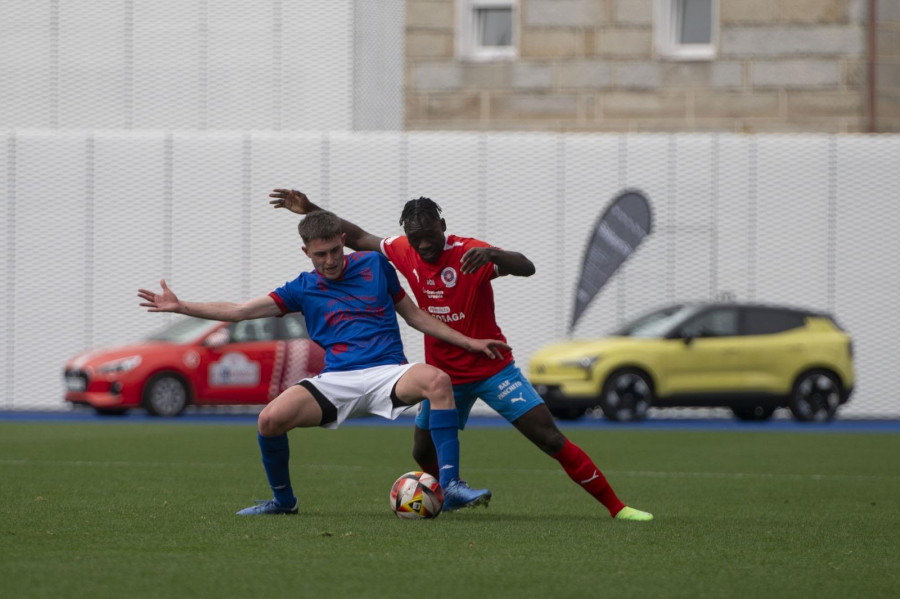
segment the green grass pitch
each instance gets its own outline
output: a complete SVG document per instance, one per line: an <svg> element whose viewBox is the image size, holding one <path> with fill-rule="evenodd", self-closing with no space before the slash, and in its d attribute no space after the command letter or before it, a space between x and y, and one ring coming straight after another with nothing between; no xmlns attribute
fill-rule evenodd
<svg viewBox="0 0 900 599"><path fill-rule="evenodd" d="M660 597L897 597L900 588L900 434L873 434L572 429L565 431L596 460L625 502L656 514L651 523L619 523L512 428L472 428L462 433L462 473L473 485L490 487L495 495L489 508L444 514L432 521L401 521L392 515L387 497L394 478L411 469L411 427L348 426L338 431L292 430L292 478L300 499L300 516L239 518L233 512L269 495L252 424L110 423L0 423L0 584L4 598L324 597L395 598L404 596L587 598Z"/></svg>

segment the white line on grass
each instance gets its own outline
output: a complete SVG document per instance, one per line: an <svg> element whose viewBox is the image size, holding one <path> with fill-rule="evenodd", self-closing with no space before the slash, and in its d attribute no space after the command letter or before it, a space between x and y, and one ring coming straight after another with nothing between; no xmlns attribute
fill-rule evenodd
<svg viewBox="0 0 900 599"><path fill-rule="evenodd" d="M152 468L161 467L172 468L170 467L209 468L224 468L235 464L212 463L180 462L139 462L117 461L59 461L24 459L0 459L0 465L35 466L47 465L56 466L79 467L126 467L130 468L139 467L148 467Z"/></svg>
<svg viewBox="0 0 900 599"><path fill-rule="evenodd" d="M790 474L768 473L726 472L702 472L619 470L603 470L606 475L657 478L701 478L724 479L821 480L854 480L858 481L871 480L900 480L900 475L857 475L835 474ZM44 465L78 467L124 467L171 468L175 467L190 468L223 468L248 466L248 464L223 463L173 462L84 461L50 461L26 459L0 459L0 465L11 466L37 466ZM356 466L332 464L293 464L292 468L312 470L357 471L368 469L368 466ZM550 474L555 476L565 474L555 469L503 469L503 472L519 474L536 475ZM466 468L467 471L486 473L499 470L495 468Z"/></svg>
<svg viewBox="0 0 900 599"><path fill-rule="evenodd" d="M787 474L765 473L721 472L665 472L643 471L622 471L611 470L603 472L614 475L657 478L715 478L738 479L772 479L795 480L900 480L900 476L884 475L855 475L833 474Z"/></svg>

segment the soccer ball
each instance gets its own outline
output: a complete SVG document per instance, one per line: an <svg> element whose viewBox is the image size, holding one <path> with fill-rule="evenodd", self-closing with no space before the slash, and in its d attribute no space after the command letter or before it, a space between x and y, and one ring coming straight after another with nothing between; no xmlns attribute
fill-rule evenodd
<svg viewBox="0 0 900 599"><path fill-rule="evenodd" d="M391 507L396 516L402 519L424 519L437 517L441 513L443 502L443 491L438 481L434 477L427 473L419 471L412 471L401 476L394 483L390 492Z"/></svg>

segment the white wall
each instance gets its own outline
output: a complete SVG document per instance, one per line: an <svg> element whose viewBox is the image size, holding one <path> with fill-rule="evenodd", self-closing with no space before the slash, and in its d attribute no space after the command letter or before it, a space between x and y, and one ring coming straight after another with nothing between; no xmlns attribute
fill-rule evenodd
<svg viewBox="0 0 900 599"><path fill-rule="evenodd" d="M403 50L405 7L403 0L253 0L7 0L0 3L0 128L94 129L269 130L273 131L402 129L403 116Z"/></svg>
<svg viewBox="0 0 900 599"><path fill-rule="evenodd" d="M158 328L166 316L146 313L137 306L136 289L166 277L182 298L239 300L264 294L310 266L299 250L295 216L269 208L267 193L278 186L305 190L312 199L380 235L399 234L398 216L405 200L425 194L440 203L452 233L481 237L493 244L525 253L538 267L534 277L499 279L495 284L499 320L523 368L538 346L565 335L583 251L593 223L613 196L625 186L644 189L654 206L654 232L588 308L575 331L576 337L602 334L650 307L677 300L708 299L727 291L742 300L781 302L830 311L854 335L859 379L856 393L843 416L899 416L900 373L894 366L900 322L893 305L900 289L900 272L891 265L900 251L900 207L893 192L900 186L900 137L423 133L204 133L50 132L21 130L5 132L0 167L7 177L0 190L6 208L0 228L4 284L0 289L0 317L7 323L0 349L0 408L61 407L63 360L83 349L132 341ZM422 358L421 336L404 331L409 358Z"/></svg>

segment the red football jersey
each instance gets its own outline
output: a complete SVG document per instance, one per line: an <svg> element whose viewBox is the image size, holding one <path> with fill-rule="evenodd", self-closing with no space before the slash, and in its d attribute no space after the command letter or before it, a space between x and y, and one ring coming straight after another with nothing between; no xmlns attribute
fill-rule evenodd
<svg viewBox="0 0 900 599"><path fill-rule="evenodd" d="M461 274L460 269L461 258L470 248L490 246L480 240L449 235L446 239L444 250L436 263L426 263L410 245L406 236L386 238L381 243L382 252L406 278L420 308L460 332L472 338L507 341L496 322L491 280L497 276L494 266L488 264L472 274ZM509 352L501 359L491 359L481 353L475 353L426 335L425 340L425 361L448 373L454 384L468 383L490 377L500 371L514 359Z"/></svg>

